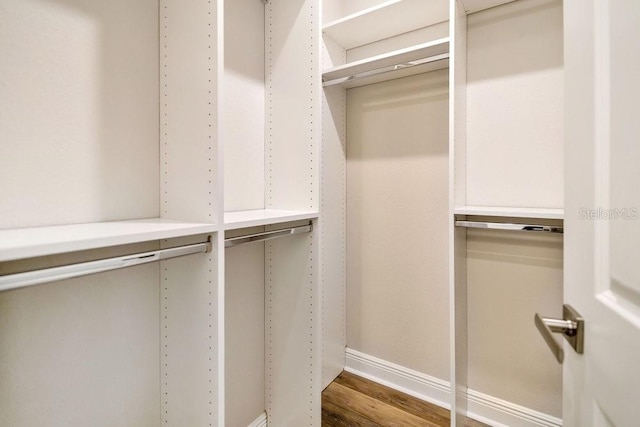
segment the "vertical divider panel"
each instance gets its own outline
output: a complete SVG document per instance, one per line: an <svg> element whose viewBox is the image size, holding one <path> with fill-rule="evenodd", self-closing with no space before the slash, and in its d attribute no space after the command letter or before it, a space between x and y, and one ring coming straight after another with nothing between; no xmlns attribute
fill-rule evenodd
<svg viewBox="0 0 640 427"><path fill-rule="evenodd" d="M224 77L225 39L224 14L225 0L216 0L215 16L216 38L215 64L213 70L210 74L213 78L215 83L215 97L213 102L215 107L212 112L216 118L217 163L214 198L215 202L216 221L220 226L213 243L214 247L217 247L217 379L217 407L218 411L217 426L225 426L226 414L226 394L225 390L226 378L226 367L225 362L226 358L225 335L226 325L225 321L226 297L225 292L226 262L224 222L225 203L224 182L224 146L223 129L224 125L221 115L224 107L223 103L224 95Z"/></svg>
<svg viewBox="0 0 640 427"><path fill-rule="evenodd" d="M221 219L218 141L218 108L219 98L217 86L220 59L218 5L217 0L197 0L186 2L175 0L160 0L160 119L160 213L163 218L219 223ZM219 280L220 252L220 233L213 237L213 251L207 254L162 262L160 290L161 394L161 425L180 426L187 425L210 426L224 425L224 415L223 302Z"/></svg>
<svg viewBox="0 0 640 427"><path fill-rule="evenodd" d="M466 49L467 15L461 0L450 0L450 47L451 51L450 72L450 112L449 116L450 136L450 177L449 242L450 318L451 426L465 426L467 407L467 305L466 274L466 231L455 229L454 207L464 206L466 198Z"/></svg>
<svg viewBox="0 0 640 427"><path fill-rule="evenodd" d="M319 206L319 161L321 137L320 64L320 8L318 0L269 1L265 7L265 71L266 93L265 166L265 208L272 209L317 210ZM265 246L265 397L269 424L275 426L320 426L321 335L320 328L321 295L319 287L319 232L269 242Z"/></svg>
<svg viewBox="0 0 640 427"><path fill-rule="evenodd" d="M321 198L319 225L321 244L321 277L322 299L322 388L327 387L340 373L345 368L346 328L346 90L338 85L323 89L322 124ZM324 38L322 51L323 69L346 63L346 51L330 39Z"/></svg>

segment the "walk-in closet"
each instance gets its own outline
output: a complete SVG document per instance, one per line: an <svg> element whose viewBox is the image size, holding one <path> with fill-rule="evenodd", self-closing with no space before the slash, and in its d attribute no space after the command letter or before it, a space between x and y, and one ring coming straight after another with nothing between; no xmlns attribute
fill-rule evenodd
<svg viewBox="0 0 640 427"><path fill-rule="evenodd" d="M323 425L321 394L344 370L343 382L363 377L449 411L452 427L472 422L511 427L559 427L574 402L566 390L582 383L570 375L582 364L584 321L567 303L566 244L565 217L566 139L576 142L576 118L567 119L567 93L573 94L570 113L579 114L575 85L590 77L566 65L590 62L575 41L583 21L565 14L575 0L0 0L0 426L137 426L294 427ZM594 41L598 60L611 53ZM605 121L593 133L604 136ZM610 28L598 20L595 29Z"/></svg>

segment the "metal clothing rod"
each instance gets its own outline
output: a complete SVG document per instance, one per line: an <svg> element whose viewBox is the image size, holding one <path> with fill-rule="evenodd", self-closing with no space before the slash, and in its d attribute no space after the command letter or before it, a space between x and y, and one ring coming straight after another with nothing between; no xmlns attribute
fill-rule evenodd
<svg viewBox="0 0 640 427"><path fill-rule="evenodd" d="M377 75L381 74L409 68L429 63L445 60L449 59L449 53L438 55L417 60L415 60L400 64L392 65L370 71L366 71L352 75L323 82L323 87L330 86Z"/></svg>
<svg viewBox="0 0 640 427"><path fill-rule="evenodd" d="M137 254L86 262L19 273L0 276L0 292L50 282L73 278L153 262L199 253L209 252L211 248L211 242L201 243Z"/></svg>
<svg viewBox="0 0 640 427"><path fill-rule="evenodd" d="M242 244L268 240L291 235L310 232L313 230L312 223L307 225L301 226L278 230L270 231L248 235L246 235L225 239L225 248L241 245Z"/></svg>
<svg viewBox="0 0 640 427"><path fill-rule="evenodd" d="M499 223L497 222L483 222L471 221L455 220L455 226L460 227L476 228L500 230L524 231L535 232L563 233L563 227L559 226L554 226L534 224Z"/></svg>

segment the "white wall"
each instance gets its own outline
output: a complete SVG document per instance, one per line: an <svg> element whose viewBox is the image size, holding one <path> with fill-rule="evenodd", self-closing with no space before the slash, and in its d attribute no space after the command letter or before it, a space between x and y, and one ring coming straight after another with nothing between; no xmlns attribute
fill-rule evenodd
<svg viewBox="0 0 640 427"><path fill-rule="evenodd" d="M224 178L225 212L250 209L263 209L265 205L265 107L264 2L257 0L224 1L225 49L223 93L222 131L225 168ZM225 250L225 327L226 425L230 427L245 427L265 411L265 379L264 340L265 320L264 291L265 281L264 244L256 243ZM262 230L241 230L234 234L245 234Z"/></svg>
<svg viewBox="0 0 640 427"><path fill-rule="evenodd" d="M0 5L0 109L0 228L6 228L150 217L159 216L159 176L158 5L156 0L107 2L72 0L7 0Z"/></svg>
<svg viewBox="0 0 640 427"><path fill-rule="evenodd" d="M226 293L225 297L226 313L225 320L226 370L226 427L245 427L265 411L264 388L265 381L264 346L264 313L264 266L264 243L254 243L227 249L225 253L225 281ZM252 230L242 230L243 234Z"/></svg>
<svg viewBox="0 0 640 427"><path fill-rule="evenodd" d="M225 167L224 179L225 183L225 211L232 211L264 208L265 169L264 146L265 119L264 34L264 4L257 0L234 0L225 2L225 49L223 91L222 132Z"/></svg>
<svg viewBox="0 0 640 427"><path fill-rule="evenodd" d="M44 285L0 293L0 425L23 426L47 425L52 426L89 425L156 426L160 424L160 391L159 264L151 264ZM77 261L76 257L62 255L46 259L4 263L0 267L0 274ZM111 248L93 252L93 256L101 258L157 249L159 245L152 243L120 248Z"/></svg>
<svg viewBox="0 0 640 427"><path fill-rule="evenodd" d="M446 380L449 376L447 246L448 194L448 72L444 70L349 90L347 94L347 346L355 350Z"/></svg>

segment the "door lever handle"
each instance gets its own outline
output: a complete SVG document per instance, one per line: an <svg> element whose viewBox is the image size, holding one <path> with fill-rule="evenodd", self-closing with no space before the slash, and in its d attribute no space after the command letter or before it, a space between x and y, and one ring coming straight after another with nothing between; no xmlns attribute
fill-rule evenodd
<svg viewBox="0 0 640 427"><path fill-rule="evenodd" d="M578 354L583 354L584 350L584 318L571 306L566 303L563 307L563 319L545 318L536 313L534 317L535 324L542 336L554 355L558 362L562 364L564 357L564 352L561 344L554 339L553 333L561 333Z"/></svg>

